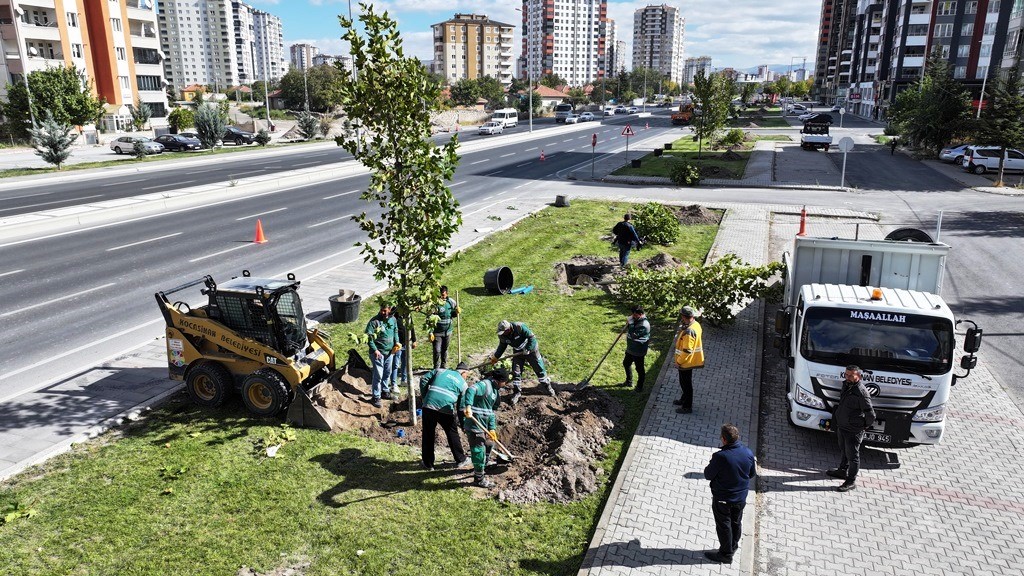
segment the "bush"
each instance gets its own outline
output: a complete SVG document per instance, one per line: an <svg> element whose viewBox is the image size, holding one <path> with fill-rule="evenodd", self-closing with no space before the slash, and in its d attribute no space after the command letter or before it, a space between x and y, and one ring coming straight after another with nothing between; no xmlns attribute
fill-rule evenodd
<svg viewBox="0 0 1024 576"><path fill-rule="evenodd" d="M720 144L727 146L738 145L744 142L745 136L743 130L737 128L731 130L720 140Z"/></svg>
<svg viewBox="0 0 1024 576"><path fill-rule="evenodd" d="M204 148L209 149L213 149L223 136L226 130L227 124L224 118L217 109L204 105L199 105L194 115L194 121L196 133Z"/></svg>
<svg viewBox="0 0 1024 576"><path fill-rule="evenodd" d="M699 168L694 164L687 162L676 162L672 167L670 173L670 178L672 182L678 185L682 185L693 186L698 184L701 177Z"/></svg>
<svg viewBox="0 0 1024 576"><path fill-rule="evenodd" d="M147 154L146 148L141 140L134 140L133 146L131 154L135 159L139 160L144 158Z"/></svg>
<svg viewBox="0 0 1024 576"><path fill-rule="evenodd" d="M714 325L728 324L734 320L733 309L747 300L764 297L777 297L777 288L773 289L769 283L770 278L782 269L781 263L775 262L762 266L750 266L740 261L737 256L730 254L710 264L684 269L666 269L644 270L632 266L620 281L618 298L627 305L641 305L652 315L674 318L682 306L690 305L702 311L701 317Z"/></svg>
<svg viewBox="0 0 1024 576"><path fill-rule="evenodd" d="M891 124L889 124L884 127L883 134L887 136L897 136L899 133L897 127Z"/></svg>
<svg viewBox="0 0 1024 576"><path fill-rule="evenodd" d="M310 112L304 111L298 115L297 122L297 129L301 137L305 140L310 140L316 137L319 127L319 121L317 117Z"/></svg>
<svg viewBox="0 0 1024 576"><path fill-rule="evenodd" d="M268 132L264 129L260 129L255 136L254 140L257 144L261 146L265 146L271 141L271 137Z"/></svg>
<svg viewBox="0 0 1024 576"><path fill-rule="evenodd" d="M194 126L194 114L192 109L185 107L179 107L173 109L168 115L167 117L169 125L177 131L183 131Z"/></svg>
<svg viewBox="0 0 1024 576"><path fill-rule="evenodd" d="M670 245L677 241L680 234L680 225L675 216L664 206L658 203L652 202L639 206L633 213L633 223L639 236L647 243Z"/></svg>

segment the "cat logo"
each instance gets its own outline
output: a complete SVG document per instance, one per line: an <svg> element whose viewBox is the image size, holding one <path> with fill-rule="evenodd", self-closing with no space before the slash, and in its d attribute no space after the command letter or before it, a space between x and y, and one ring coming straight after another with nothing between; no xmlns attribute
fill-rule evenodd
<svg viewBox="0 0 1024 576"><path fill-rule="evenodd" d="M265 363L267 364L276 365L278 360L274 357L266 354L265 359Z"/></svg>

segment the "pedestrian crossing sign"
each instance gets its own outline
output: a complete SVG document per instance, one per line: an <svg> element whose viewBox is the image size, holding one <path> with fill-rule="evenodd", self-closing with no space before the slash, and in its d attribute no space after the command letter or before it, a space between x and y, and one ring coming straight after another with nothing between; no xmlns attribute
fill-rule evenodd
<svg viewBox="0 0 1024 576"><path fill-rule="evenodd" d="M621 135L629 137L629 136L633 136L635 135L633 131L630 126L630 125L627 124L624 128L621 133Z"/></svg>

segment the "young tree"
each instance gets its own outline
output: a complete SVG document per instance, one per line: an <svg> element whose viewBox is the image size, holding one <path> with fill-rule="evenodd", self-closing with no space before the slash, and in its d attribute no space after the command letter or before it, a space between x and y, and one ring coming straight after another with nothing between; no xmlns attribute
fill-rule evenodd
<svg viewBox="0 0 1024 576"><path fill-rule="evenodd" d="M194 126L194 113L192 109L188 107L182 106L173 109L168 115L168 124L176 131L181 131Z"/></svg>
<svg viewBox="0 0 1024 576"><path fill-rule="evenodd" d="M456 105L463 106L471 106L475 105L477 100L480 96L480 86L474 79L462 79L450 88L450 98Z"/></svg>
<svg viewBox="0 0 1024 576"><path fill-rule="evenodd" d="M553 73L549 73L541 77L538 81L539 84L550 88L556 88L560 86L564 86L566 83L564 79Z"/></svg>
<svg viewBox="0 0 1024 576"><path fill-rule="evenodd" d="M969 92L952 75L951 65L943 58L940 50L936 49L927 60L924 77L899 94L889 113L890 121L910 144L926 146L937 151L956 134L963 131L969 126L971 113Z"/></svg>
<svg viewBox="0 0 1024 576"><path fill-rule="evenodd" d="M756 91L756 84L748 82L743 84L740 94L740 99L744 106L745 106L751 102Z"/></svg>
<svg viewBox="0 0 1024 576"><path fill-rule="evenodd" d="M368 238L360 244L364 260L374 268L377 281L387 281L399 313L407 317L402 342L408 350L409 312L436 297L442 273L449 261L447 252L451 245L451 236L461 227L462 219L458 202L446 184L452 177L458 162L457 136L440 147L431 138L430 113L441 87L432 82L417 59L405 55L397 25L386 13L378 14L371 3L361 3L359 16L361 35L352 20L341 15L342 39L349 44L353 64L359 71L358 78L346 77L341 84L342 104L350 118L359 122L365 142L351 139L342 141L341 145L371 171L370 183L360 198L384 209L382 215L363 213L354 218ZM409 377L410 355L405 354L404 374ZM410 394L413 414L415 396Z"/></svg>
<svg viewBox="0 0 1024 576"><path fill-rule="evenodd" d="M41 157L45 162L55 165L59 171L71 154L71 147L79 135L73 132L70 124L59 124L48 111L46 117L38 127L29 130L32 144L35 149L35 154Z"/></svg>
<svg viewBox="0 0 1024 576"><path fill-rule="evenodd" d="M574 109L587 101L587 96L583 88L573 88L568 91L569 101L573 105Z"/></svg>
<svg viewBox="0 0 1024 576"><path fill-rule="evenodd" d="M991 145L999 146L1001 150L998 178L995 185L1003 186L1004 166L1007 148L1015 148L1024 144L1024 93L1024 86L1019 69L1015 67L989 84L992 88L988 96L988 102L982 113L979 134L979 138Z"/></svg>
<svg viewBox="0 0 1024 576"><path fill-rule="evenodd" d="M24 81L7 85L8 95L7 102L0 104L0 110L10 124L15 137L27 138L29 134L28 130L31 126L31 116L35 116L37 123L47 110L59 124L80 125L92 122L96 116L97 99L92 96L90 84L86 79L85 73L72 66L66 66L34 71L28 74L28 82L31 90L32 114L29 110L29 97Z"/></svg>
<svg viewBox="0 0 1024 576"><path fill-rule="evenodd" d="M332 119L330 115L325 114L319 118L318 125L318 130L321 136L325 138L327 137L331 130L333 125Z"/></svg>
<svg viewBox="0 0 1024 576"><path fill-rule="evenodd" d="M144 130L146 123L152 118L152 111L148 104L142 101L141 98L138 98L135 105L131 110L132 118L136 130Z"/></svg>
<svg viewBox="0 0 1024 576"><path fill-rule="evenodd" d="M319 120L312 112L304 111L297 115L296 126L297 130L304 140L310 140L316 137L319 127Z"/></svg>
<svg viewBox="0 0 1024 576"><path fill-rule="evenodd" d="M530 111L531 94L525 93L520 95L516 107L521 113L528 114ZM542 102L540 94L535 89L532 93L533 114L535 117L539 115L542 107Z"/></svg>
<svg viewBox="0 0 1024 576"><path fill-rule="evenodd" d="M728 109L731 99L731 95L727 90L725 79L719 74L705 75L701 69L695 77L693 95L695 105L700 111L700 115L691 123L691 128L697 136L699 144L698 157L700 157L704 140L714 140L715 135L724 127L728 116Z"/></svg>
<svg viewBox="0 0 1024 576"><path fill-rule="evenodd" d="M194 115L194 121L197 135L204 148L210 149L214 148L224 135L227 124L225 119L216 108L202 104L198 106Z"/></svg>
<svg viewBox="0 0 1024 576"><path fill-rule="evenodd" d="M140 160L146 157L147 151L145 146L142 140L137 139L133 143L131 154L136 160Z"/></svg>

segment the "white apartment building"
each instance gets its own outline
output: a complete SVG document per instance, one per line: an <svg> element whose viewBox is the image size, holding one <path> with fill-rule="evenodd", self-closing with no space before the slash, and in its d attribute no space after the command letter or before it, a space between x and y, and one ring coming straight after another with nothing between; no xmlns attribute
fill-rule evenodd
<svg viewBox="0 0 1024 576"><path fill-rule="evenodd" d="M341 67L346 70L350 70L352 69L350 56L344 56L324 54L317 54L312 59L312 66L331 65L336 65L340 63Z"/></svg>
<svg viewBox="0 0 1024 576"><path fill-rule="evenodd" d="M312 44L302 43L294 44L289 47L290 63L292 68L304 71L313 66L314 59L319 53L318 48Z"/></svg>
<svg viewBox="0 0 1024 576"><path fill-rule="evenodd" d="M712 70L712 59L706 56L688 58L684 59L683 78L684 83L688 84L692 84L695 76L701 71L706 75L710 74Z"/></svg>
<svg viewBox="0 0 1024 576"><path fill-rule="evenodd" d="M283 77L288 69L283 37L283 27L280 18L267 12L253 8L251 8L253 14L255 51L256 57L256 73L258 80L267 77L271 81L276 81Z"/></svg>
<svg viewBox="0 0 1024 576"><path fill-rule="evenodd" d="M664 5L651 5L638 9L634 13L633 45L632 64L634 70L642 67L659 71L677 84L682 84L684 79L683 37L685 21L678 8Z"/></svg>
<svg viewBox="0 0 1024 576"><path fill-rule="evenodd" d="M606 49L605 66L606 77L613 77L625 66L624 54L618 50L617 41L617 25L614 19L606 19L605 34L605 45Z"/></svg>
<svg viewBox="0 0 1024 576"><path fill-rule="evenodd" d="M513 39L514 29L513 25L495 21L482 14L456 14L452 19L432 25L434 50L434 59L431 69L434 73L442 75L450 85L464 79L473 79L488 76L499 80L506 88L512 84L514 57Z"/></svg>
<svg viewBox="0 0 1024 576"><path fill-rule="evenodd" d="M521 63L533 78L539 78L547 74L554 74L565 80L570 86L579 87L604 76L606 67L606 40L607 0L523 0L522 11L524 15Z"/></svg>

